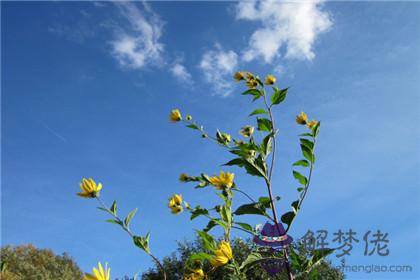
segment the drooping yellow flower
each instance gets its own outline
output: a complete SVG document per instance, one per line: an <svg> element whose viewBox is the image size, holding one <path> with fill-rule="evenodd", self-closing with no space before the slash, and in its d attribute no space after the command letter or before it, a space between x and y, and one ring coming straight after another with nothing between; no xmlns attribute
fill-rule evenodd
<svg viewBox="0 0 420 280"><path fill-rule="evenodd" d="M302 112L296 117L296 121L298 124L305 125L307 123L308 119L307 115L303 112Z"/></svg>
<svg viewBox="0 0 420 280"><path fill-rule="evenodd" d="M250 126L246 126L242 128L240 132L240 134L246 137L250 137L254 132L254 127Z"/></svg>
<svg viewBox="0 0 420 280"><path fill-rule="evenodd" d="M102 188L102 184L100 183L97 184L92 178L88 179L83 178L81 183L80 184L80 188L84 191L76 194L78 195L85 198L93 198L99 196L99 193Z"/></svg>
<svg viewBox="0 0 420 280"><path fill-rule="evenodd" d="M315 120L311 120L311 121L307 123L308 128L312 129L318 122Z"/></svg>
<svg viewBox="0 0 420 280"><path fill-rule="evenodd" d="M231 188L233 184L234 177L234 173L230 173L228 172L224 173L223 171L220 171L220 175L209 178L210 183L215 186L219 189L221 190L224 188Z"/></svg>
<svg viewBox="0 0 420 280"><path fill-rule="evenodd" d="M236 72L234 75L234 79L237 81L240 81L245 79L245 73L243 72L238 72L240 71Z"/></svg>
<svg viewBox="0 0 420 280"><path fill-rule="evenodd" d="M190 177L185 173L181 173L183 174L180 174L179 179L179 181L183 182L187 182L188 181Z"/></svg>
<svg viewBox="0 0 420 280"><path fill-rule="evenodd" d="M168 206L171 210L172 214L178 214L182 212L183 211L182 202L182 195L180 195L176 194L169 198Z"/></svg>
<svg viewBox="0 0 420 280"><path fill-rule="evenodd" d="M203 279L204 275L205 275L203 270L200 268L193 270L192 272L187 275L184 276L184 280L199 280Z"/></svg>
<svg viewBox="0 0 420 280"><path fill-rule="evenodd" d="M177 122L182 120L182 117L180 112L179 109L175 109L171 111L170 116L170 121L173 122Z"/></svg>
<svg viewBox="0 0 420 280"><path fill-rule="evenodd" d="M276 80L275 76L271 75L268 75L265 80L265 84L268 85L273 85L276 81Z"/></svg>
<svg viewBox="0 0 420 280"><path fill-rule="evenodd" d="M82 280L110 280L110 267L109 269L106 263L105 268L105 270L102 266L100 262L98 264L98 269L94 267L93 269L93 273L94 275L87 273L86 272L84 279Z"/></svg>
<svg viewBox="0 0 420 280"><path fill-rule="evenodd" d="M255 89L258 85L258 83L256 79L252 78L251 78L247 80L246 83L247 87L250 89Z"/></svg>
<svg viewBox="0 0 420 280"><path fill-rule="evenodd" d="M210 262L212 266L217 267L222 266L226 264L233 258L232 251L231 247L229 243L223 240L219 245L218 249L214 251L214 255L212 259L210 259Z"/></svg>

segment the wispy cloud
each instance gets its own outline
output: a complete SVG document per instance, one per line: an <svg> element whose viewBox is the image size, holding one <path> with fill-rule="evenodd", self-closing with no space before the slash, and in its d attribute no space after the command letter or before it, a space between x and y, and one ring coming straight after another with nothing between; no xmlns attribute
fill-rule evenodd
<svg viewBox="0 0 420 280"><path fill-rule="evenodd" d="M318 35L328 30L332 25L332 20L329 14L322 9L322 1L317 1L287 2L270 0L264 1L249 1L239 2L236 7L236 18L239 20L244 20L260 22L261 26L255 30L249 39L248 47L243 54L243 59L248 62L261 57L267 63L272 63L274 59L278 58L282 56L282 46L285 50L284 57L292 59L312 60L315 56L313 49L313 45Z"/></svg>
<svg viewBox="0 0 420 280"><path fill-rule="evenodd" d="M143 2L141 6L131 2L119 2L115 4L118 8L121 16L125 22L125 26L118 26L115 31L115 38L111 41L112 49L112 54L117 60L121 66L133 69L141 69L148 65L159 65L163 61L162 56L164 49L163 44L159 41L162 34L163 23L157 14L155 14L147 3Z"/></svg>
<svg viewBox="0 0 420 280"><path fill-rule="evenodd" d="M214 50L207 50L203 55L199 65L199 67L202 71L206 82L210 83L216 95L226 96L230 94L232 90L232 83L231 79L232 73L236 70L238 63L238 57L237 53L231 50L225 50L217 43Z"/></svg>
<svg viewBox="0 0 420 280"><path fill-rule="evenodd" d="M191 74L188 71L181 61L176 61L172 66L170 69L170 71L175 78L180 81L189 85L190 85L193 83Z"/></svg>

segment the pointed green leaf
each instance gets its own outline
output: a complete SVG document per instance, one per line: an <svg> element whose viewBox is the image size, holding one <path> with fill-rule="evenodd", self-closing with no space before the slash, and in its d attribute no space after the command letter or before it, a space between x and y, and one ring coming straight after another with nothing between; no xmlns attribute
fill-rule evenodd
<svg viewBox="0 0 420 280"><path fill-rule="evenodd" d="M252 226L246 223L239 222L235 222L235 224L240 226L242 228L249 231L254 232L254 230Z"/></svg>
<svg viewBox="0 0 420 280"><path fill-rule="evenodd" d="M309 162L306 160L300 160L296 162L292 165L295 166L300 166L307 167L309 166Z"/></svg>
<svg viewBox="0 0 420 280"><path fill-rule="evenodd" d="M110 210L114 215L115 217L117 214L117 205L115 199L113 203L111 206Z"/></svg>
<svg viewBox="0 0 420 280"><path fill-rule="evenodd" d="M213 237L213 236L206 232L198 230L196 230L203 244L203 246L209 250L213 250L217 249L217 245Z"/></svg>
<svg viewBox="0 0 420 280"><path fill-rule="evenodd" d="M272 105L276 105L284 101L286 97L288 89L289 88L285 88L280 90L276 88L272 88L274 89L274 93L271 95L271 99Z"/></svg>
<svg viewBox="0 0 420 280"><path fill-rule="evenodd" d="M127 216L124 221L124 224L128 227L131 220L134 216L136 213L138 209L136 208L132 210Z"/></svg>
<svg viewBox="0 0 420 280"><path fill-rule="evenodd" d="M267 114L269 113L265 110L260 108L255 110L248 116L252 116L262 114Z"/></svg>
<svg viewBox="0 0 420 280"><path fill-rule="evenodd" d="M290 225L294 219L296 215L294 212L288 212L283 215L282 214L281 221L284 223L288 225L289 228Z"/></svg>
<svg viewBox="0 0 420 280"><path fill-rule="evenodd" d="M269 119L263 118L257 118L258 128L258 130L263 131L265 131L270 132L272 129L272 123Z"/></svg>
<svg viewBox="0 0 420 280"><path fill-rule="evenodd" d="M307 186L306 185L308 181L306 177L300 173L294 170L293 173L294 178L299 181L299 183L303 185L303 186Z"/></svg>

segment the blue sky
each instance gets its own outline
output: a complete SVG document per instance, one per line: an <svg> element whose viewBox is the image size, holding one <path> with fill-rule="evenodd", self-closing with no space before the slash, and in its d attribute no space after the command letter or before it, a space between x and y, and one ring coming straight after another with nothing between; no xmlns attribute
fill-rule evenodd
<svg viewBox="0 0 420 280"><path fill-rule="evenodd" d="M194 132L168 122L168 113L173 107L189 113L210 131L220 128L235 135L240 127L253 121L246 116L257 106L239 94L244 89L230 80L233 72L241 68L263 75L273 73L278 77L279 85L291 87L288 99L275 112L279 129L279 158L274 179L276 193L282 197L278 207L280 212L288 212L290 202L297 196L290 166L299 156L298 135L303 130L294 123L294 117L302 110L323 122L317 150L318 160L310 192L291 234L299 238L308 230L329 230L331 243L334 231L353 229L360 241L346 260L350 264L412 265L412 273L349 273L347 279L419 279L419 248L420 100L418 92L420 72L419 3L401 2L340 2L283 4L276 2L239 4L235 2L153 2L149 3L41 2L34 3L2 2L2 244L32 244L71 254L84 271L89 271L97 261L109 262L114 277L146 270L153 263L135 247L118 227L102 222L108 217L95 209L95 202L75 197L81 177L92 177L104 184L102 198L109 203L116 199L123 214L138 206L139 211L131 226L141 235L150 230L152 251L160 258L174 250L177 240L194 239L193 229L202 227L206 222L198 219L191 223L186 215L172 216L166 206L167 198L174 193L181 193L190 203L208 205L213 191L199 191L178 182L179 173L217 173L230 156L213 143L204 141ZM379 229L389 234L389 257L363 256L363 233ZM237 184L255 196L264 195L263 183L233 168ZM262 219L252 216L250 223L264 223ZM236 206L246 201L238 197Z"/></svg>

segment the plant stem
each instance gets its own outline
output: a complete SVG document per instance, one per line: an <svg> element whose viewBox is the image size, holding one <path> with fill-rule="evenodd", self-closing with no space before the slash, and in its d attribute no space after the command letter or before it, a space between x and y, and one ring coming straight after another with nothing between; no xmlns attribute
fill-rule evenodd
<svg viewBox="0 0 420 280"><path fill-rule="evenodd" d="M241 193L248 198L251 202L256 203L256 201L250 196L245 192L237 188L233 189L231 189L240 193Z"/></svg>
<svg viewBox="0 0 420 280"><path fill-rule="evenodd" d="M271 205L273 214L274 222L277 228L279 233L280 233L280 228L278 222L276 210L273 198L272 191L272 176L274 168L275 163L276 143L276 133L274 119L271 108L272 107L268 105L265 90L263 90L263 97L265 105L268 111L270 120L272 125L272 129L271 129L273 144L271 161L270 170L268 175L268 179L266 179L266 182ZM288 278L289 280L293 280L294 278L292 273L290 269L290 266L288 258L287 250L284 250L284 256Z"/></svg>
<svg viewBox="0 0 420 280"><path fill-rule="evenodd" d="M118 216L110 211L107 212L114 217L119 223L123 230L127 232L128 235L132 238L135 236L131 231ZM157 264L161 270L163 274L164 280L168 279L167 278L166 273L163 266L159 260L150 252L147 252L145 251ZM97 201L98 201L102 208L107 209L109 209L108 208L99 197L96 196Z"/></svg>

